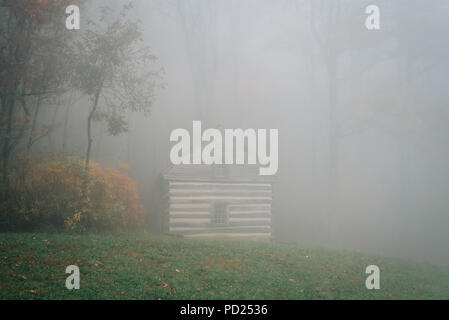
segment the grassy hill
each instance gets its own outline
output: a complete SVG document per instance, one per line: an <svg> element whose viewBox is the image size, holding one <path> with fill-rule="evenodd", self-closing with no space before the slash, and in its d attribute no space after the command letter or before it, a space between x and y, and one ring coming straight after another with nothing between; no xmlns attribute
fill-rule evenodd
<svg viewBox="0 0 449 320"><path fill-rule="evenodd" d="M305 248L286 244L217 240L192 240L142 233L136 234L80 235L58 234L8 234L0 234L0 299L7 299L405 299L449 299L449 269L399 260L344 251L315 248ZM365 267L371 264L379 265L381 272L381 290L367 290L365 286ZM65 288L65 267L74 264L79 266L81 274L81 289L71 291Z"/></svg>

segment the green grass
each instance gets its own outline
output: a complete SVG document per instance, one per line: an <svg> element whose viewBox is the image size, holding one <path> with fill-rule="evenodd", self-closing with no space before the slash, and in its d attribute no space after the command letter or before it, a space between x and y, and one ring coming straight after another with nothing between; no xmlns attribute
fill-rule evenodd
<svg viewBox="0 0 449 320"><path fill-rule="evenodd" d="M294 245L223 240L193 240L142 233L135 234L80 235L58 234L21 234L5 233L0 235L0 299L432 299L449 299L449 269L393 259L345 251L320 248L305 248ZM379 265L381 272L381 290L367 290L365 286L365 267L371 264ZM81 290L68 290L65 286L65 267L73 264L79 266L81 274Z"/></svg>

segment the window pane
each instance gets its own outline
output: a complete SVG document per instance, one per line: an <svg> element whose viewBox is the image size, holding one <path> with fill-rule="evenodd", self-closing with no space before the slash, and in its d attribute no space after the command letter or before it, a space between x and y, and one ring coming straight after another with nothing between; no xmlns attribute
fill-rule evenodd
<svg viewBox="0 0 449 320"><path fill-rule="evenodd" d="M226 203L218 202L220 203L215 203L213 209L214 207L212 218L212 223L220 225L229 223L228 222L228 210L227 203Z"/></svg>

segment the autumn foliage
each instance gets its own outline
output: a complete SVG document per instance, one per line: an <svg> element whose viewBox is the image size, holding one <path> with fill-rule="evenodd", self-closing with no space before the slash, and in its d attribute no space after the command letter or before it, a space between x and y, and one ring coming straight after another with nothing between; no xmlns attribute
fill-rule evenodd
<svg viewBox="0 0 449 320"><path fill-rule="evenodd" d="M138 228L143 225L144 208L139 198L135 182L127 174L129 169L126 165L119 163L118 168L102 168L100 164L92 161L87 172L84 167L84 161L79 157L62 154L52 154L52 155L33 160L28 164L25 176L20 176L20 171L15 172L15 177L11 177L11 193L8 201L1 204L0 213L0 226L9 230L64 230L77 232L107 230L126 230Z"/></svg>

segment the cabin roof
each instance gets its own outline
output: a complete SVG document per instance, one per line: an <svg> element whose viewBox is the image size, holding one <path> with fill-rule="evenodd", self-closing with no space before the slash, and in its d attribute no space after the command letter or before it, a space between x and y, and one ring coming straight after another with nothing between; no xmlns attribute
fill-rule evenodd
<svg viewBox="0 0 449 320"><path fill-rule="evenodd" d="M203 181L245 181L249 182L254 181L263 181L270 182L274 180L274 176L267 176L259 175L259 165L223 165L223 175L220 175L217 165L192 165L172 165L165 169L162 173L163 178L167 180L180 180Z"/></svg>

